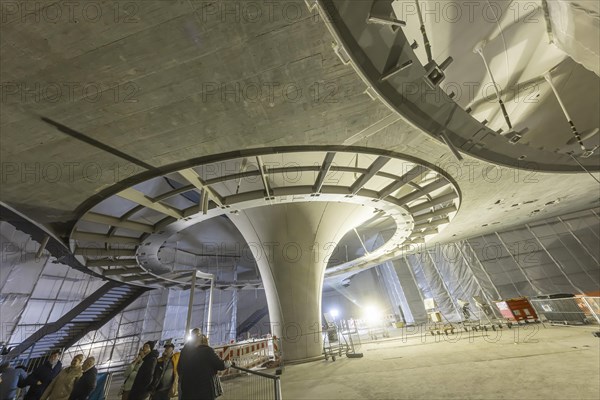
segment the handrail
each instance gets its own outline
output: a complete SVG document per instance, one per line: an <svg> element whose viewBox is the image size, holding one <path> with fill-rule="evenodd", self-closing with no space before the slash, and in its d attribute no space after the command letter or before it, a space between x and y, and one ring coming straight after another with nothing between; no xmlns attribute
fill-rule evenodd
<svg viewBox="0 0 600 400"><path fill-rule="evenodd" d="M245 368L232 365L231 368L235 369L252 374L256 375L275 380L279 380L281 376L275 375L273 375L265 373L258 371L247 369Z"/></svg>
<svg viewBox="0 0 600 400"><path fill-rule="evenodd" d="M258 376L272 380L273 384L272 390L273 400L282 400L281 381L280 376L277 376L281 373L281 369L277 371L277 375L273 375L269 374L232 365L231 368L253 375ZM271 398L267 393L263 393L262 398Z"/></svg>

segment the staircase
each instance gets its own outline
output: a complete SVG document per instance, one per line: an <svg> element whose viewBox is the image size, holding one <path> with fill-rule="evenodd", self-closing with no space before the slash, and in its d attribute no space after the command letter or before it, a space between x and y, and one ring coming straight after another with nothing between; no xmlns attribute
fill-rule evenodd
<svg viewBox="0 0 600 400"><path fill-rule="evenodd" d="M22 355L29 360L35 359L47 355L52 349L67 349L89 332L99 329L135 300L148 289L140 287L109 281L55 322L47 324L10 351L5 359L11 360Z"/></svg>
<svg viewBox="0 0 600 400"><path fill-rule="evenodd" d="M238 338L243 335L244 335L253 327L263 318L268 314L268 306L264 306L266 307L260 309L256 311L247 318L240 324L238 326L236 330Z"/></svg>

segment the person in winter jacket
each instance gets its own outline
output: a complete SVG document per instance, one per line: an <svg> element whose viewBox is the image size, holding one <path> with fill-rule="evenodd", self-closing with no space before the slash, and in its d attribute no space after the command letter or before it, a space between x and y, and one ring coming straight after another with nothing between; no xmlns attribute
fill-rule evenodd
<svg viewBox="0 0 600 400"><path fill-rule="evenodd" d="M83 354L78 354L73 359L69 367L64 368L52 381L41 396L40 400L68 400L74 386L75 381L82 376L82 368Z"/></svg>
<svg viewBox="0 0 600 400"><path fill-rule="evenodd" d="M0 400L14 400L17 395L17 390L18 384L24 381L27 376L24 366L20 366L15 368L11 367L8 363L6 363L0 366Z"/></svg>
<svg viewBox="0 0 600 400"><path fill-rule="evenodd" d="M144 356L150 351L149 346L143 346L139 351L137 356L127 368L124 373L124 381L123 385L121 389L121 400L129 400L129 393L134 382L138 370L142 363ZM149 350L146 353L145 349Z"/></svg>
<svg viewBox="0 0 600 400"><path fill-rule="evenodd" d="M97 374L97 370L95 367L95 357L89 357L83 362L82 369L83 373L81 377L74 383L73 389L70 395L69 400L87 400L89 396L96 387Z"/></svg>
<svg viewBox="0 0 600 400"><path fill-rule="evenodd" d="M154 349L155 341L149 341L144 344L144 347L149 346L150 352L145 355L137 373L129 394L129 400L146 400L151 394L153 378L158 356L159 355L158 351Z"/></svg>
<svg viewBox="0 0 600 400"><path fill-rule="evenodd" d="M180 353L174 353L175 346L171 343L164 344L164 351L162 357L157 360L152 386L153 392L150 400L167 400L178 395L178 377L177 370L179 357Z"/></svg>
<svg viewBox="0 0 600 400"><path fill-rule="evenodd" d="M214 400L216 397L213 380L217 371L226 369L230 364L221 360L212 348L208 346L208 341L203 334L199 337L195 338L186 351L185 358L182 356L179 361L178 372L181 383L181 400Z"/></svg>
<svg viewBox="0 0 600 400"><path fill-rule="evenodd" d="M53 351L50 355L46 362L32 372L19 386L23 388L29 385L29 389L24 397L24 400L39 400L45 390L52 381L60 372L62 368L62 364L60 360L60 351Z"/></svg>

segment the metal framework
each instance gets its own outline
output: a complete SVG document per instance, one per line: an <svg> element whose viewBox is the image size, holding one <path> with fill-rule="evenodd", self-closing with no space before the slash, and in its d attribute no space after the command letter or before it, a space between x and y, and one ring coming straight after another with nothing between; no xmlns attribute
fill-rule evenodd
<svg viewBox="0 0 600 400"><path fill-rule="evenodd" d="M374 266L393 256L402 244L424 243L450 222L460 207L460 192L450 177L437 168L410 157L393 153L360 149L327 147L284 148L250 151L236 157L225 156L194 166L172 171L117 192L83 214L71 233L71 247L78 260L89 269L112 279L148 286L163 286L189 289L193 275L163 263L160 256L163 245L174 234L210 218L226 214L234 215L247 208L294 202L316 202L329 201L362 204L373 208L374 212L394 218L396 229L390 240L376 251L326 271L327 276L345 274ZM254 289L260 286L260 281L235 282L213 282L216 288ZM181 188L162 187L157 183L164 178L180 182ZM200 204L194 204L182 195L193 191L200 195ZM199 277L199 285L207 289L212 281L207 277ZM252 160L256 161L256 168L247 167ZM108 214L114 209L125 210L114 214Z"/></svg>

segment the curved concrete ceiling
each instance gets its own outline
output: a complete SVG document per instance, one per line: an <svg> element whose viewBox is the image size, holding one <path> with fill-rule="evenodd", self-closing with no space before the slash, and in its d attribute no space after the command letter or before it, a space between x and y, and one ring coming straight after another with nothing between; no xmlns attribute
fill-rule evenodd
<svg viewBox="0 0 600 400"><path fill-rule="evenodd" d="M201 1L173 2L145 0L129 2L134 12L128 14L122 9L115 19L116 1L101 2L102 16L99 21L47 20L42 9L17 8L2 16L7 22L0 25L2 98L0 113L2 185L0 200L54 233L66 243L78 219L105 198L146 180L214 161L217 154L228 158L245 157L239 150L284 146L327 146L341 152L349 145L362 147L361 152L407 154L447 171L462 191L461 208L448 227L430 240L437 242L455 240L598 205L597 154L587 159L575 158L593 172L576 174L548 173L541 170L577 171L573 159L551 152L552 163L544 157L537 170L499 166L480 158L494 159L483 153L457 161L447 145L429 133L449 114L430 113L419 128L391 110L386 99L367 89L362 75L341 61L332 45L327 23L302 1L286 1L288 14L259 1L260 12L251 18L229 14L214 4ZM521 144L509 145L498 135L489 135L489 152L499 158L504 150L526 147L527 133ZM557 86L576 124L582 117L568 105L579 97L557 74ZM580 79L598 99L596 81L584 76ZM126 202L106 212L122 216L129 208ZM468 54L473 50L456 39L451 46ZM509 165L522 153L515 151L501 163ZM430 32L436 51L443 51L435 32ZM131 255L134 243L121 249ZM355 16L364 25L364 12ZM140 229L149 222L130 225ZM462 62L458 58L447 71ZM368 25L383 30L390 26ZM415 54L415 66L421 63ZM474 127L481 123L473 118Z"/></svg>
<svg viewBox="0 0 600 400"><path fill-rule="evenodd" d="M162 251L175 235L180 240L187 229L218 216L226 215L233 219L243 210L291 203L322 202L346 203L370 207L373 214L391 218L395 224L395 231L384 245L362 257L328 269L326 275L331 276L359 270L376 261L400 251L401 246L424 243L446 227L459 209L461 194L452 179L440 169L408 156L388 152L349 148L313 147L302 149L297 146L290 148L266 149L242 152L235 158L225 155L196 166L178 170L140 182L125 189L119 188L82 215L71 233L71 249L81 263L92 271L126 282L188 286L191 280L191 272L202 265L175 263L171 250ZM241 287L254 287L255 282L235 282Z"/></svg>

